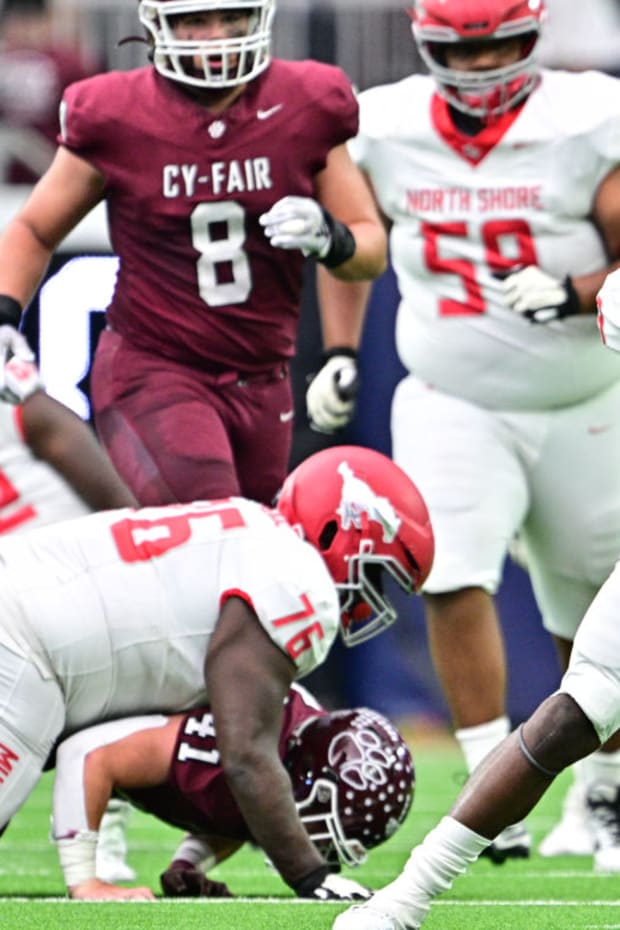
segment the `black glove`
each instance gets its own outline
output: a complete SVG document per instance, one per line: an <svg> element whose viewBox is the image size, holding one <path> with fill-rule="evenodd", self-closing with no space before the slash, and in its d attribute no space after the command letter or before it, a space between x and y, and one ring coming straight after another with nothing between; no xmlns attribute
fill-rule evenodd
<svg viewBox="0 0 620 930"><path fill-rule="evenodd" d="M234 897L225 883L214 881L208 878L201 870L197 869L190 863L177 860L165 871L160 876L160 884L165 897L197 897L230 898Z"/></svg>

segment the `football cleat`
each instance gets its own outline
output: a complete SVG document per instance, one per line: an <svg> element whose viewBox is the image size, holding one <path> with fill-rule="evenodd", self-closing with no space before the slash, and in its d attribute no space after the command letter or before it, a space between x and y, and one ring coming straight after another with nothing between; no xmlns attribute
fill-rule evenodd
<svg viewBox="0 0 620 930"><path fill-rule="evenodd" d="M544 857L551 857L563 855L592 855L594 851L594 842L593 835L589 822L590 818L585 798L585 791L581 784L575 782L570 786L564 799L561 819L541 842L538 849L539 853Z"/></svg>
<svg viewBox="0 0 620 930"><path fill-rule="evenodd" d="M531 850L531 836L522 822L506 827L481 854L496 864L503 864L507 858L529 858Z"/></svg>
<svg viewBox="0 0 620 930"><path fill-rule="evenodd" d="M620 786L601 782L589 788L586 797L586 801L590 816L590 823L594 840L594 869L598 872L620 872Z"/></svg>
<svg viewBox="0 0 620 930"><path fill-rule="evenodd" d="M336 917L333 926L333 930L418 930L419 924L402 923L398 918L373 907L370 901L365 904L353 906Z"/></svg>

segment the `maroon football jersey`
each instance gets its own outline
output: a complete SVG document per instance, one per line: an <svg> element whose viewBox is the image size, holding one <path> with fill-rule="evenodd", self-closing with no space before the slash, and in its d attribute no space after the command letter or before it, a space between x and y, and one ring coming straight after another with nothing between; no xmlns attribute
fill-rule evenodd
<svg viewBox="0 0 620 930"><path fill-rule="evenodd" d="M329 151L357 133L358 107L348 78L340 69L320 63L274 60L266 71L250 83L232 106L221 115L213 115L173 82L161 76L150 66L132 71L106 73L70 86L64 96L61 142L104 174L111 243L121 262L115 294L107 315L109 324L137 347L206 369L252 372L270 367L294 354L302 276L303 255L271 246L257 218L285 195L314 196L314 177L324 168Z"/></svg>
<svg viewBox="0 0 620 930"><path fill-rule="evenodd" d="M176 744L167 782L155 788L127 791L126 796L138 807L172 825L193 833L212 833L245 841L252 838L229 788L219 761L212 716L207 706L187 714L180 723ZM305 720L327 712L306 701L303 689L296 687L291 689L285 705L278 752L283 759L289 735Z"/></svg>

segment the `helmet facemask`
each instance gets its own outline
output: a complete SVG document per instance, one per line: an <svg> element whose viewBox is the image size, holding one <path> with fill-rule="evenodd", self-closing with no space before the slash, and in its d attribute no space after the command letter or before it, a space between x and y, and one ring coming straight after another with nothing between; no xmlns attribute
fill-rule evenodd
<svg viewBox="0 0 620 930"><path fill-rule="evenodd" d="M296 805L299 816L310 838L322 856L332 868L339 869L341 865L355 867L362 864L367 859L367 852L363 844L356 839L349 840L345 835L338 812L338 792L334 775L333 779L325 777L316 779L307 798Z"/></svg>
<svg viewBox="0 0 620 930"><path fill-rule="evenodd" d="M411 572L407 572L394 557L386 555L375 555L373 541L364 538L360 544L359 553L348 558L348 580L335 584L340 596L341 614L341 638L347 647L355 646L373 637L393 624L397 618L397 611L383 590L384 571L393 579L406 594L412 594L414 587Z"/></svg>
<svg viewBox="0 0 620 930"><path fill-rule="evenodd" d="M546 12L543 0L472 0L466 4L458 0L417 0L410 10L413 35L422 59L437 82L440 91L450 105L470 116L486 121L499 117L528 96L539 80L539 68L536 58L537 47ZM522 48L518 60L487 69L465 70L447 66L446 49L467 45L505 42L517 39Z"/></svg>
<svg viewBox="0 0 620 930"><path fill-rule="evenodd" d="M452 106L465 113L483 120L495 118L510 110L529 95L538 81L539 71L533 52L535 40L527 42L524 38L524 54L518 61L506 66L481 71L461 71L444 65L446 46L456 43L434 42L420 44L420 54L441 88L442 94Z"/></svg>
<svg viewBox="0 0 620 930"><path fill-rule="evenodd" d="M153 62L156 70L166 78L194 87L213 90L234 87L252 80L266 68L270 61L271 26L275 9L275 0L141 0L139 10L140 19L149 33L153 43ZM248 27L245 35L228 38L185 40L176 37L174 27L175 17L194 12L223 12L228 11L248 11ZM200 58L200 67L196 68L195 61Z"/></svg>

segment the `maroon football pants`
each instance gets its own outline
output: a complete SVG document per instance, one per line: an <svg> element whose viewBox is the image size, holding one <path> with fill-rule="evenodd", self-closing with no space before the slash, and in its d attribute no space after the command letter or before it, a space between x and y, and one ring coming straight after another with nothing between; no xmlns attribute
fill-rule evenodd
<svg viewBox="0 0 620 930"><path fill-rule="evenodd" d="M218 376L136 349L116 333L106 330L100 336L91 376L91 395L97 432L118 471L143 506L217 498L238 494L270 505L286 474L292 440L293 404L289 373L284 365L244 380L230 371Z"/></svg>

